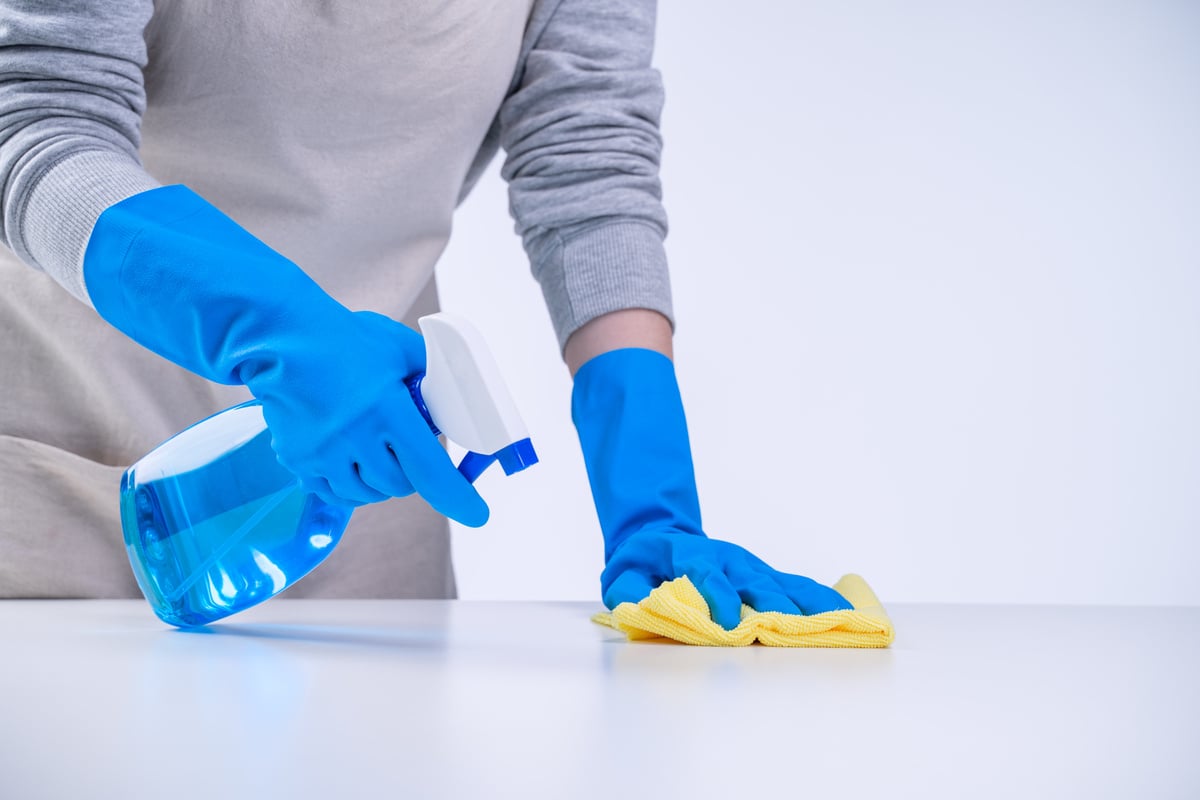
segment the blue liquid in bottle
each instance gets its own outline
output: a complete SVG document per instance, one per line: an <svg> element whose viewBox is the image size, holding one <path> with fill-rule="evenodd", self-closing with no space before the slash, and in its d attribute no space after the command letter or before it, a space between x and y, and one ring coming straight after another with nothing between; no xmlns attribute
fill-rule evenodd
<svg viewBox="0 0 1200 800"><path fill-rule="evenodd" d="M170 439L127 470L122 480L120 501L125 543L137 582L157 615L169 624L184 627L202 626L257 604L283 591L320 564L339 542L353 509L332 505L305 491L296 477L277 462L259 403L251 401L209 417Z"/></svg>

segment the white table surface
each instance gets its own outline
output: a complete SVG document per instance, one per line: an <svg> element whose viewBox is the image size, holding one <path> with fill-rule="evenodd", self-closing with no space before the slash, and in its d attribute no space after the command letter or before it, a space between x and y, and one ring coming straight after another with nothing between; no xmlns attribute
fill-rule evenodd
<svg viewBox="0 0 1200 800"><path fill-rule="evenodd" d="M626 643L620 634L588 622L594 604L427 601L309 601L277 599L203 632L178 632L159 623L142 601L0 601L0 799L50 798L635 797L895 797L1200 798L1200 609L917 605L891 607L898 638L888 650L709 649L657 643Z"/></svg>

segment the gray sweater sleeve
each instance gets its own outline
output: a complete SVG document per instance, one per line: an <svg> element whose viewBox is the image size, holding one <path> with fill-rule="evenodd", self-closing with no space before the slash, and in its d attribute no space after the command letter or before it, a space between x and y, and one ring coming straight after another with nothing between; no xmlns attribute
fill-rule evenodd
<svg viewBox="0 0 1200 800"><path fill-rule="evenodd" d="M143 31L153 11L153 0L0 0L0 239L29 265L44 270L80 300L89 303L80 268L83 252L99 213L117 201L158 185L139 165L140 119L145 105L142 71L147 59Z"/></svg>
<svg viewBox="0 0 1200 800"><path fill-rule="evenodd" d="M603 313L628 308L656 309L672 321L671 297L663 239L668 231L658 174L661 149L659 123L663 101L662 77L650 66L653 50L656 4L653 0L549 0L533 13L522 71L516 78L516 88L503 105L499 115L500 143L507 153L501 173L509 183L510 209L544 294L561 348L576 329Z"/></svg>

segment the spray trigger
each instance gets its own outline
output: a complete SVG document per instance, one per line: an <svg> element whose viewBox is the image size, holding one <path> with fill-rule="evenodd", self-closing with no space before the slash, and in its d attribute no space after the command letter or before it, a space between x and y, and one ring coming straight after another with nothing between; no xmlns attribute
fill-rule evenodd
<svg viewBox="0 0 1200 800"><path fill-rule="evenodd" d="M511 475L537 463L538 458L508 390L481 334L466 319L444 312L419 319L426 346L427 372L411 377L406 383L417 407L435 435L445 434L451 441L469 450L457 468L472 483L492 462L499 461L506 475Z"/></svg>

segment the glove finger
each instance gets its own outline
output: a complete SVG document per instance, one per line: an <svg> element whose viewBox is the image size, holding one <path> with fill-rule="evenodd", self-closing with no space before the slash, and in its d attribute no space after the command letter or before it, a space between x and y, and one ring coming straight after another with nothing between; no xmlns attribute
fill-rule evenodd
<svg viewBox="0 0 1200 800"><path fill-rule="evenodd" d="M302 479L302 486L305 491L315 495L321 500L327 504L342 507L353 507L357 505L337 496L324 478L318 477Z"/></svg>
<svg viewBox="0 0 1200 800"><path fill-rule="evenodd" d="M393 436L388 438L404 473L416 491L437 511L470 527L479 527L487 521L489 514L488 506L469 481L458 472L448 454L430 430L414 404L409 402L402 412L409 435Z"/></svg>
<svg viewBox="0 0 1200 800"><path fill-rule="evenodd" d="M645 574L635 571L625 571L620 574L608 585L603 594L603 602L610 610L624 602L637 603L646 598L656 586Z"/></svg>
<svg viewBox="0 0 1200 800"><path fill-rule="evenodd" d="M788 614L799 615L803 613L799 606L794 602L780 589L771 589L760 585L751 587L739 587L739 594L744 603L757 611L762 612L772 611Z"/></svg>
<svg viewBox="0 0 1200 800"><path fill-rule="evenodd" d="M365 505L386 500L387 496L365 484L357 473L357 465L351 464L323 476L335 495L341 498L346 502L358 505Z"/></svg>
<svg viewBox="0 0 1200 800"><path fill-rule="evenodd" d="M715 568L711 573L700 578L699 582L693 581L697 589L708 604L712 619L725 630L733 630L740 623L742 602L736 590L723 571Z"/></svg>
<svg viewBox="0 0 1200 800"><path fill-rule="evenodd" d="M413 494L415 490L396 458L389 444L369 459L365 459L357 463L358 475L367 486L391 497L403 497Z"/></svg>
<svg viewBox="0 0 1200 800"><path fill-rule="evenodd" d="M744 603L759 612L770 611L798 615L803 613L796 603L789 598L785 589L773 578L777 573L760 560L752 557L734 560L726 566L726 571ZM751 555L746 551L745 556Z"/></svg>
<svg viewBox="0 0 1200 800"><path fill-rule="evenodd" d="M837 591L806 577L792 574L776 572L773 577L784 589L786 593L805 615L809 615L836 610L850 610L854 607Z"/></svg>

